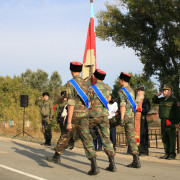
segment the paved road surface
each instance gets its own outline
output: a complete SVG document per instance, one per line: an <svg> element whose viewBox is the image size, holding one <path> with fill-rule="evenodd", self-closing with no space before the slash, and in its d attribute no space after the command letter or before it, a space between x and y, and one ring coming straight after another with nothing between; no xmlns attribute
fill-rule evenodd
<svg viewBox="0 0 180 180"><path fill-rule="evenodd" d="M151 156L145 157L141 157L142 169L131 169L124 166L132 161L132 157L123 153L117 152L115 159L116 165L118 171L114 173L105 171L107 170L104 169L108 166L107 157L104 152L98 152L97 155L98 155L97 162L100 169L100 173L95 176L88 176L87 173L90 169L90 163L85 156L82 148L77 148L73 151L65 151L62 157L62 164L57 164L51 163L46 161L46 156L54 154L53 148L44 147L36 143L27 142L20 140L0 137L0 180L31 180L35 179L42 180L54 180L58 179L65 180L83 180L87 180L91 179L100 180L130 180L134 179L139 180L180 180L180 159L179 154L177 160L161 160L156 157Z"/></svg>

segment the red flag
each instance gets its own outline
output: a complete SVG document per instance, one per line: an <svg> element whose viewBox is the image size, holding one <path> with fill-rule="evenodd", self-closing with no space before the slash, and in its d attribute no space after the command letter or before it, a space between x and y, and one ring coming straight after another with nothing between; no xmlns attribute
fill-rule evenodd
<svg viewBox="0 0 180 180"><path fill-rule="evenodd" d="M82 78L87 80L91 78L93 73L97 67L96 60L96 41L95 36L94 25L93 8L93 1L91 1L91 13L90 22L89 24L87 36L85 50L84 54L83 63Z"/></svg>

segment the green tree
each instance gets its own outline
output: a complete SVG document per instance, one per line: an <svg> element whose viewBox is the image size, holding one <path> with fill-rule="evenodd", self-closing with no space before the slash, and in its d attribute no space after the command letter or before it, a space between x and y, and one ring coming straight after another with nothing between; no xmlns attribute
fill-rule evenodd
<svg viewBox="0 0 180 180"><path fill-rule="evenodd" d="M155 83L153 81L143 74L136 74L128 73L131 75L130 86L135 90L135 94L137 92L136 90L137 86L142 85L145 87L145 95L149 100L151 103L152 105L152 98L156 93L157 95L157 89L155 87ZM115 84L113 86L112 94L112 98L117 98L118 96L118 90L121 88L119 82L119 77L115 80Z"/></svg>
<svg viewBox="0 0 180 180"><path fill-rule="evenodd" d="M21 74L22 82L23 87L28 87L33 89L37 89L42 92L45 91L49 90L48 89L49 82L48 77L48 73L40 69L37 70L37 72L32 71L29 69L27 69L26 72Z"/></svg>
<svg viewBox="0 0 180 180"><path fill-rule="evenodd" d="M178 89L179 89L180 77L180 12L179 14L180 5L179 0L116 0L117 3L113 5L112 4L106 3L107 10L101 10L97 15L98 21L98 25L96 28L96 34L100 39L105 40L112 40L118 46L127 46L133 49L144 65L144 72L149 78L153 75L157 76L160 83L163 84L168 82L171 86L173 90L176 97L180 96Z"/></svg>

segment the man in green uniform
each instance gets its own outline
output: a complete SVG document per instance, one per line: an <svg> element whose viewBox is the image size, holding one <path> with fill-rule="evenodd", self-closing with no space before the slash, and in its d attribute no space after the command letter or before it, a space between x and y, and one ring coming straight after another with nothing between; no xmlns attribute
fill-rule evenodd
<svg viewBox="0 0 180 180"><path fill-rule="evenodd" d="M63 153L65 148L66 148L70 138L76 133L78 134L83 144L85 152L87 157L91 162L91 170L87 173L90 175L95 175L99 173L99 169L97 168L96 159L96 154L93 147L93 141L89 131L89 127L88 110L89 107L88 102L88 97L85 95L88 94L89 88L89 87L86 82L80 76L80 74L82 70L82 64L79 62L71 62L70 64L70 68L73 79L67 82L66 88L68 103L68 113L67 128L67 132L62 135L59 139L55 148L55 152L54 156L50 157L51 156L47 157L48 161L57 163L60 162L60 154L62 154Z"/></svg>
<svg viewBox="0 0 180 180"><path fill-rule="evenodd" d="M166 154L162 157L160 158L167 159L175 159L176 155L175 151L176 147L176 133L175 124L178 124L176 115L177 111L177 103L176 99L172 97L171 92L172 92L170 87L166 85L164 85L163 89L162 87L164 97L158 98L162 93L160 92L152 98L154 104L159 104L159 117L161 120L161 129L162 141L164 145L165 153Z"/></svg>
<svg viewBox="0 0 180 180"><path fill-rule="evenodd" d="M67 130L66 129L67 124L68 110L67 102L66 91L62 91L61 94L61 96L58 102L57 113L57 123L59 123L59 125L61 132L61 136L64 132L65 134ZM73 150L74 146L74 141L73 137L71 137L68 143L68 145L66 149L69 148L71 150Z"/></svg>
<svg viewBox="0 0 180 180"><path fill-rule="evenodd" d="M109 123L108 116L109 115L108 112L107 106L110 96L110 87L103 82L104 78L105 78L106 74L105 72L99 69L96 69L94 73L96 84L91 86L92 88L92 90L90 94L90 98L91 106L89 110L89 124L90 128L97 127L98 127L101 140L105 151L108 156L110 165L105 169L114 173L116 170L114 159L115 154L112 143L110 139ZM98 92L102 93L101 94L104 98L98 95ZM97 87L97 90L92 87L95 86L96 89Z"/></svg>
<svg viewBox="0 0 180 180"><path fill-rule="evenodd" d="M134 112L136 109L136 107L134 105L135 95L134 90L130 87L129 82L131 77L129 74L122 72L119 77L120 80L119 80L121 88L118 92L118 104L120 111L120 125L123 126L124 126L125 131L128 145L133 156L133 161L131 164L127 165L127 167L140 168L141 166L140 160L139 159L137 143L135 137L134 116Z"/></svg>
<svg viewBox="0 0 180 180"><path fill-rule="evenodd" d="M45 141L46 142L41 145L51 146L51 142L52 136L51 127L53 115L54 114L53 110L53 106L52 102L49 98L49 94L48 92L44 92L43 94L43 98L42 96L37 99L35 103L36 105L40 107L40 110L42 118L42 130L44 135Z"/></svg>

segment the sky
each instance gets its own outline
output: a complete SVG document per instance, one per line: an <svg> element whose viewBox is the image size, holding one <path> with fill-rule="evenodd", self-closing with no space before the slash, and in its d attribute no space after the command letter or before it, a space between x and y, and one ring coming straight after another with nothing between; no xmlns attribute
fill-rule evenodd
<svg viewBox="0 0 180 180"><path fill-rule="evenodd" d="M29 68L33 71L37 71L37 69L41 69L47 72L49 76L56 70L61 76L64 85L68 80L72 78L69 69L69 63L73 61L78 61L83 62L84 51L85 47L87 33L90 17L90 0L0 0L0 76L8 76L13 77L14 75L18 76ZM129 48L117 47L112 41L103 41L96 37L97 68L104 70L106 74L105 84L106 83L113 87L115 79L119 76L120 72L130 72L138 74L142 73L143 66L133 50ZM105 4L106 1L112 3L116 0L94 0L94 16L98 11L106 9ZM97 26L97 20L95 16L95 26Z"/></svg>

